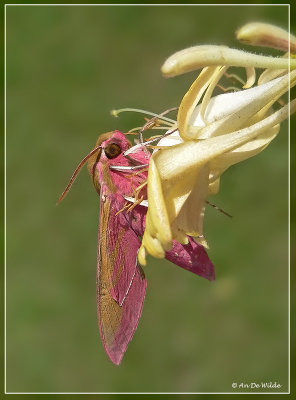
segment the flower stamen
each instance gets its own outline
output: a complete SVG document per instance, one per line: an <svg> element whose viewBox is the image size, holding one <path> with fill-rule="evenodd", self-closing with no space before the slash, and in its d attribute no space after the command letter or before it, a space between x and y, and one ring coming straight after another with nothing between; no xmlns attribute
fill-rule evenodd
<svg viewBox="0 0 296 400"><path fill-rule="evenodd" d="M158 114L148 111L142 109L132 108L123 108L121 109L115 109L110 112L112 116L117 117L118 117L119 114L123 112L134 112L143 114L148 115L150 115L154 117L159 117L159 119L172 123L172 124L176 122L174 120L164 116L160 117L163 114ZM169 112L176 109L177 108L171 108L173 109L169 109Z"/></svg>

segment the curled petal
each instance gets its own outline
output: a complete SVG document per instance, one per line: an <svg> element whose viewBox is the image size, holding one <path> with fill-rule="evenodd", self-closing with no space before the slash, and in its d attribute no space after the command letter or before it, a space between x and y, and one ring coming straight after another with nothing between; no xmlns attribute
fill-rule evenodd
<svg viewBox="0 0 296 400"><path fill-rule="evenodd" d="M183 139L186 138L186 133L188 130L189 120L192 113L204 93L211 83L212 80L218 75L221 68L219 67L207 67L209 68L204 68L192 85L183 98L179 108L177 120L178 124L178 128L180 132Z"/></svg>
<svg viewBox="0 0 296 400"><path fill-rule="evenodd" d="M256 80L256 75L255 68L253 67L246 67L247 80L243 87L245 89L251 88L254 84Z"/></svg>
<svg viewBox="0 0 296 400"><path fill-rule="evenodd" d="M179 51L168 58L160 69L165 77L173 77L208 66L227 66L250 67L260 68L281 69L296 69L296 59L291 59L277 58L268 56L258 55L240 50L229 48L225 46L207 45L202 45L198 46L195 46Z"/></svg>
<svg viewBox="0 0 296 400"><path fill-rule="evenodd" d="M205 114L207 107L212 95L215 88L218 83L226 71L228 67L222 67L219 69L217 69L213 75L209 85L203 97L203 99L200 108L200 116L204 123L205 123Z"/></svg>

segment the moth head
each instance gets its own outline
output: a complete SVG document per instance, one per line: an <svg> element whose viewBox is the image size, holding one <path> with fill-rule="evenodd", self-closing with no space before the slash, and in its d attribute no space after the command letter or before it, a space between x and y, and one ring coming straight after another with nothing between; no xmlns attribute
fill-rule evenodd
<svg viewBox="0 0 296 400"><path fill-rule="evenodd" d="M58 200L57 205L61 202L66 195L70 189L83 165L87 162L88 166L88 170L93 180L94 186L99 193L100 189L99 179L97 179L97 171L96 167L101 158L103 153L104 158L111 160L117 157L129 148L131 144L126 138L124 134L119 131L112 131L100 135L97 141L95 146L81 161L75 170L69 181L69 182L62 194Z"/></svg>
<svg viewBox="0 0 296 400"><path fill-rule="evenodd" d="M107 159L111 160L117 157L129 148L131 144L126 138L124 134L119 131L114 131L106 133L100 135L96 143L95 148L102 148L100 154L93 154L88 160L88 169L91 176L93 176L95 165L100 161L101 157L106 160Z"/></svg>
<svg viewBox="0 0 296 400"><path fill-rule="evenodd" d="M95 154L89 158L88 163L88 169L93 181L93 183L98 193L100 190L100 182L99 171L97 165L100 163L99 167L103 176L103 180L108 184L108 186L112 187L112 182L108 172L109 170L109 166L113 163L118 163L119 158L123 157L123 153L132 145L126 138L124 134L119 131L113 131L100 135L98 138L95 148L99 148L102 150L97 154Z"/></svg>

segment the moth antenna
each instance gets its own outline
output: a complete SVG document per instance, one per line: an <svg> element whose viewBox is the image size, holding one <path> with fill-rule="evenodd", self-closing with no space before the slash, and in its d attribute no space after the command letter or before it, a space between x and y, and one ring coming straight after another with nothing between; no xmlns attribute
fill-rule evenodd
<svg viewBox="0 0 296 400"><path fill-rule="evenodd" d="M219 211L225 215L231 218L234 217L228 213L221 208L213 204L208 201L206 201L207 204Z"/></svg>
<svg viewBox="0 0 296 400"><path fill-rule="evenodd" d="M101 146L97 146L86 156L85 156L76 168L67 185L65 189L59 198L56 204L57 205L61 202L66 195L70 189L78 174L80 170L87 160L93 155L100 149L101 149Z"/></svg>

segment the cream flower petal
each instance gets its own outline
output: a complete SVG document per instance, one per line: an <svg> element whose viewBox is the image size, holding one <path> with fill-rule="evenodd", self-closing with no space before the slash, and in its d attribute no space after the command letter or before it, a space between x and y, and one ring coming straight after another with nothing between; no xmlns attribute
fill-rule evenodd
<svg viewBox="0 0 296 400"><path fill-rule="evenodd" d="M203 69L188 91L185 95L179 107L178 117L177 119L179 131L182 132L187 132L189 124L190 117L194 109L200 100L202 96L207 89L210 85L214 79L216 82L216 77L221 75L220 74L221 67L209 67ZM185 133L184 135L180 134L184 139Z"/></svg>
<svg viewBox="0 0 296 400"><path fill-rule="evenodd" d="M206 140L194 141L189 141L157 153L153 156L159 170L161 179L169 180L176 174L182 174L188 172L192 166L204 163L217 156L231 150L244 144L255 138L267 129L271 128L287 118L289 114L289 105L286 105L268 117L260 121L253 125L232 133L210 138ZM295 111L296 103L296 99L290 102L291 108L291 113Z"/></svg>
<svg viewBox="0 0 296 400"><path fill-rule="evenodd" d="M256 78L256 72L254 67L246 67L247 80L243 87L245 89L247 89L251 87L255 84Z"/></svg>
<svg viewBox="0 0 296 400"><path fill-rule="evenodd" d="M292 88L296 83L296 71L293 71L290 76L286 75L256 87L237 92L222 94L211 99L209 103L204 117L209 124L205 126L199 115L200 111L198 106L190 116L186 116L187 120L190 119L190 127L186 126L185 130L180 130L180 134L183 139L197 139L212 137L218 134L220 135L225 133L234 131L249 123L250 118L253 117L265 106L265 112L269 111L266 107L268 103L268 108L289 89L289 81ZM182 107L179 111L178 120L186 120L181 114L186 112ZM180 104L189 102L184 98ZM194 95L193 85L188 91L193 91L192 95ZM190 105L188 113L192 112Z"/></svg>

